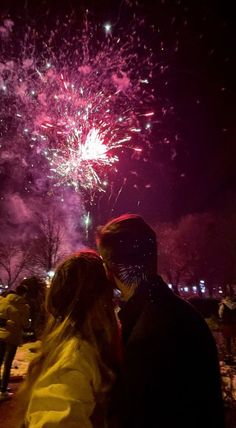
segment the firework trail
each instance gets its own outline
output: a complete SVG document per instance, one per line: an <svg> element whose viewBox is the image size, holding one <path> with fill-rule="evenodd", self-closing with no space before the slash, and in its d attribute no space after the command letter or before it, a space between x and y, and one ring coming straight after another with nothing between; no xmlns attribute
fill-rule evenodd
<svg viewBox="0 0 236 428"><path fill-rule="evenodd" d="M154 98L150 83L152 78L153 61L151 52L138 35L137 27L145 25L140 21L136 21L128 32L113 30L112 24L96 25L89 23L87 17L82 29L78 29L69 17L64 23L58 22L53 30L38 31L32 27L27 27L22 41L18 41L14 23L9 19L5 20L0 27L1 44L0 61L0 141L2 158L20 155L23 166L34 173L36 169L51 182L52 187L71 187L79 191L105 191L111 174L117 174L120 155L130 151L139 158L145 149L151 129L152 120L154 113L149 107Z"/></svg>

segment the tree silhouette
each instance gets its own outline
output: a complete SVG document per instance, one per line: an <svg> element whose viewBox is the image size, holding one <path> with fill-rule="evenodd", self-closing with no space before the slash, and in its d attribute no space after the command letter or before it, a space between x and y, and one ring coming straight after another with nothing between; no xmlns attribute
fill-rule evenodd
<svg viewBox="0 0 236 428"><path fill-rule="evenodd" d="M31 253L29 246L11 242L8 241L4 242L0 242L0 281L6 285L10 288L18 282L32 270L32 262L33 264Z"/></svg>
<svg viewBox="0 0 236 428"><path fill-rule="evenodd" d="M63 230L61 224L54 214L48 213L44 215L37 215L37 220L38 220L36 232L36 236L33 243L33 261L35 266L39 271L41 270L44 274L52 270L64 255L63 250Z"/></svg>

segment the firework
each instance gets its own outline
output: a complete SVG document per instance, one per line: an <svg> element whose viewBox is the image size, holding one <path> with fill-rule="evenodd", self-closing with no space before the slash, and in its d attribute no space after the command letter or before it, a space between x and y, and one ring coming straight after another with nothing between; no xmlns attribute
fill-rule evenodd
<svg viewBox="0 0 236 428"><path fill-rule="evenodd" d="M51 31L40 34L34 28L28 28L21 48L16 55L14 48L14 25L9 19L2 27L6 31L1 31L3 44L0 62L0 86L2 105L0 112L2 129L2 148L6 150L10 135L18 149L24 147L26 167L34 169L38 164L54 186L71 186L77 190L93 190L106 191L108 174L116 172L120 154L126 150L141 155L151 127L151 121L154 113L148 109L153 97L153 93L149 86L153 65L151 52L137 35L137 21L128 34L114 34L111 23L93 26L86 21L81 31L74 26L72 31L70 21L58 25ZM143 65L140 72L140 60Z"/></svg>

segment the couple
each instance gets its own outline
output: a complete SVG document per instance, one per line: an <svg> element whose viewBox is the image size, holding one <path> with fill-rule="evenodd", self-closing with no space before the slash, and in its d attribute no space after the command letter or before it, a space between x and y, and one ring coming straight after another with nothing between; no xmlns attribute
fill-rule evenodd
<svg viewBox="0 0 236 428"><path fill-rule="evenodd" d="M180 426L186 428L223 428L223 409L217 353L213 338L204 320L190 305L174 294L157 274L157 246L155 233L140 216L128 214L111 221L99 229L97 236L97 244L100 257L91 251L82 252L67 259L58 268L52 281L47 304L50 316L39 353L30 365L28 375L21 392L21 404L25 428L99 428L110 427L133 428L172 428ZM119 315L122 339L120 336L114 311L112 287L120 289L123 302Z"/></svg>

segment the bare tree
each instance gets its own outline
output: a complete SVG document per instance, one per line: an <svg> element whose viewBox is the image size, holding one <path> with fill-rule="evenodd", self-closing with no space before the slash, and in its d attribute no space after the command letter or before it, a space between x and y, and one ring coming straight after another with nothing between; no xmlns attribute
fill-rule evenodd
<svg viewBox="0 0 236 428"><path fill-rule="evenodd" d="M0 281L6 285L10 288L18 281L19 281L31 271L32 267L32 260L30 248L26 246L19 243L7 242L0 242Z"/></svg>
<svg viewBox="0 0 236 428"><path fill-rule="evenodd" d="M38 215L37 233L33 245L33 257L34 263L37 268L45 273L53 269L58 262L63 256L63 230L61 224L58 220L54 215L49 213L44 215Z"/></svg>
<svg viewBox="0 0 236 428"><path fill-rule="evenodd" d="M157 226L157 233L159 246L158 263L160 272L168 282L172 285L173 291L177 294L179 294L179 286L181 282L185 279L186 269L187 260L183 257L179 247L180 240L178 227L173 224L164 223Z"/></svg>
<svg viewBox="0 0 236 428"><path fill-rule="evenodd" d="M235 247L235 235L233 226L229 223L229 219L216 218L213 214L205 213L196 213L182 217L177 224L162 224L157 227L158 238L160 246L159 266L160 271L173 286L174 290L177 292L179 284L194 284L197 288L200 297L202 293L200 280L204 279L206 288L208 289L209 295L213 295L214 286L219 285L224 286L225 283L232 283L235 277Z"/></svg>

